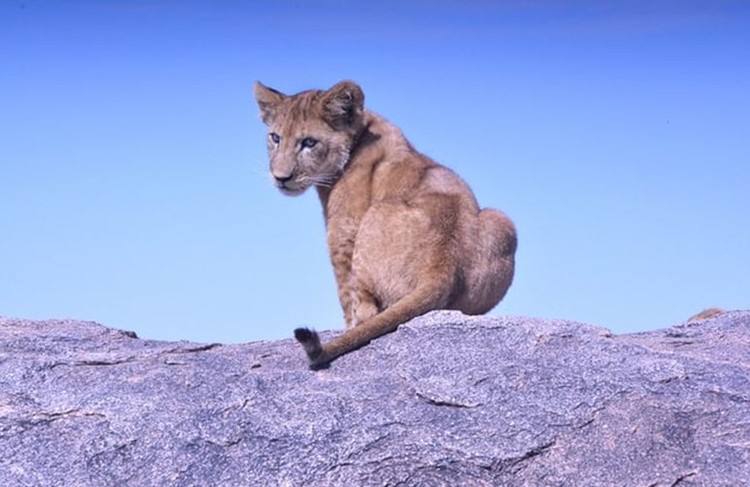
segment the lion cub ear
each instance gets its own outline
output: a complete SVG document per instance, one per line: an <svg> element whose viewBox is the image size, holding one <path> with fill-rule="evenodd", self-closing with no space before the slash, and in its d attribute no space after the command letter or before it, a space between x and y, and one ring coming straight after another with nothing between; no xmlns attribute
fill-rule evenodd
<svg viewBox="0 0 750 487"><path fill-rule="evenodd" d="M348 128L356 126L361 119L364 108L364 94L359 85L351 81L343 81L338 83L324 93L322 103L324 114L326 121L336 128Z"/></svg>
<svg viewBox="0 0 750 487"><path fill-rule="evenodd" d="M255 97L259 107L261 120L268 125L272 121L275 116L276 108L279 103L284 100L287 96L280 92L264 85L258 81L255 82L254 89Z"/></svg>

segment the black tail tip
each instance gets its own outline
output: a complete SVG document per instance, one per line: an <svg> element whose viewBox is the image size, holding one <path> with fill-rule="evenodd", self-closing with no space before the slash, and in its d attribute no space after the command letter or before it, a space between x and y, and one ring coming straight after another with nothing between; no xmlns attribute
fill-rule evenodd
<svg viewBox="0 0 750 487"><path fill-rule="evenodd" d="M306 328L299 328L294 331L295 339L301 344L309 359L312 367L317 367L324 363L323 351L318 333L316 331Z"/></svg>
<svg viewBox="0 0 750 487"><path fill-rule="evenodd" d="M317 338L319 343L319 339L316 331L306 328L296 328L294 332L295 339L299 342L304 345L308 343L313 342Z"/></svg>

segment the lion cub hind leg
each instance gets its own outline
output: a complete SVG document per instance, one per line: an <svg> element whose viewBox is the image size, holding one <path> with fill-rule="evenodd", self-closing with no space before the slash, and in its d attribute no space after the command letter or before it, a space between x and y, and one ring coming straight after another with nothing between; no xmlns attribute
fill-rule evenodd
<svg viewBox="0 0 750 487"><path fill-rule="evenodd" d="M472 272L474 275L472 281L476 281L478 287L470 292L470 299L473 310L468 314L482 314L487 312L503 299L512 282L515 269L515 254L517 246L517 235L514 225L506 215L499 211L492 209L482 209L479 214L480 229L479 249L473 250L478 257Z"/></svg>

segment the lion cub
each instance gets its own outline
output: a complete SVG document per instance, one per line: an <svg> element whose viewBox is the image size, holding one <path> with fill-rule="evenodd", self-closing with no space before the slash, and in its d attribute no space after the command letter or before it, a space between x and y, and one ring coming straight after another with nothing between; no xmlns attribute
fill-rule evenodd
<svg viewBox="0 0 750 487"><path fill-rule="evenodd" d="M469 314L486 313L502 299L512 282L517 238L513 222L501 212L491 209L480 209L470 188L455 173L416 151L396 126L364 108L364 93L356 83L344 80L328 90L310 90L289 96L256 82L255 93L262 120L270 128L267 141L271 174L277 188L286 195L298 195L314 185L322 204L330 253L347 330L329 343L321 344L317 332L305 328L295 329L295 336L304 348L314 369L397 328L401 323L434 309L454 309Z"/></svg>

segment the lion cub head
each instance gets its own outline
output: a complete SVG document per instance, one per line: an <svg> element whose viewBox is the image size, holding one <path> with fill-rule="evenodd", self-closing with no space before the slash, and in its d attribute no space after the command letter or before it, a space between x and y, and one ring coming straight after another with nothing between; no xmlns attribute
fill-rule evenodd
<svg viewBox="0 0 750 487"><path fill-rule="evenodd" d="M260 109L261 119L268 126L269 132L267 141L271 175L277 188L287 195L299 195L311 186L330 187L342 173L349 159L350 151L363 125L364 95L358 84L344 80L328 90L309 90L290 96L255 82L255 96Z"/></svg>

